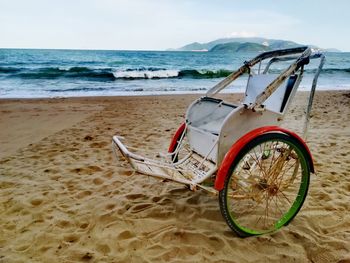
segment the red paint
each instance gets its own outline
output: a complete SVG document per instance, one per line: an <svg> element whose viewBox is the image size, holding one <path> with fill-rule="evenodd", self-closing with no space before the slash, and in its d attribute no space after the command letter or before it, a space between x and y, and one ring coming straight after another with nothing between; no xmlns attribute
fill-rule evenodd
<svg viewBox="0 0 350 263"><path fill-rule="evenodd" d="M185 123L182 123L182 124L177 130L175 134L172 139L172 140L168 149L168 152L171 153L175 151L177 144L178 140L180 139L182 134L184 131L186 126Z"/></svg>
<svg viewBox="0 0 350 263"><path fill-rule="evenodd" d="M299 136L295 133L286 129L276 126L264 126L266 127L261 127L251 131L240 138L230 149L226 154L218 170L215 182L215 189L219 191L223 189L225 180L231 165L239 153L245 145L255 138L265 133L271 132L275 132L275 131L284 133L289 135L293 137L299 141L304 147L309 155L310 165L311 172L314 173L314 168L312 156L310 151L304 140Z"/></svg>

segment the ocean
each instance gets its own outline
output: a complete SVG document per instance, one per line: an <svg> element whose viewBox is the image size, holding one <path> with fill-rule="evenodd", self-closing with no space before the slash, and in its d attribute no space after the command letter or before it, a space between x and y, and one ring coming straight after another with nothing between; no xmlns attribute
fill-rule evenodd
<svg viewBox="0 0 350 263"><path fill-rule="evenodd" d="M257 53L186 52L156 51L124 51L102 50L55 50L33 49L0 49L0 98L33 98L56 97L97 96L132 95L172 94L203 93L217 83L231 72L241 66L244 61L253 58ZM318 82L317 90L350 90L350 53L340 52L325 53L326 61ZM304 78L300 86L300 90L309 90L312 79L312 75L315 71L316 65L313 61L306 70ZM246 79L242 78L229 87L225 92L244 92Z"/></svg>

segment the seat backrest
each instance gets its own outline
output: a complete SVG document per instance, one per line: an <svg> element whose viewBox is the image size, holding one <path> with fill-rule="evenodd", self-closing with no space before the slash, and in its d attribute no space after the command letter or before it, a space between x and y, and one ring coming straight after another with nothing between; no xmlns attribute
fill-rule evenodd
<svg viewBox="0 0 350 263"><path fill-rule="evenodd" d="M243 104L249 105L255 102L258 95L262 93L266 87L276 79L280 75L276 74L260 74L258 75L253 75L249 76L249 77L245 94L245 98ZM283 112L284 108L294 86L296 78L294 78L294 81L289 80L294 76L291 76L288 80L283 82L271 95L263 104L265 108L274 112L281 113Z"/></svg>
<svg viewBox="0 0 350 263"><path fill-rule="evenodd" d="M220 132L222 124L227 115L229 115L237 106L229 104L219 99L208 97L201 97L197 102L192 104L187 111L186 116L186 121L191 124L191 126L199 128L204 129L212 133L217 134Z"/></svg>

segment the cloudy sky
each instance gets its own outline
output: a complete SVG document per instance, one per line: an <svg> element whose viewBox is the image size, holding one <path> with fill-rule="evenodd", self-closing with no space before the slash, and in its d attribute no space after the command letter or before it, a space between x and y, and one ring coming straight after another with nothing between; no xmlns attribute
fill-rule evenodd
<svg viewBox="0 0 350 263"><path fill-rule="evenodd" d="M227 0L207 1L203 0L29 0L0 0L0 48L47 48L149 50L161 50L172 47L179 47L192 42L207 42L221 37L254 36L291 40L305 44L312 44L326 48L332 47L346 51L350 51L350 21L349 17L350 1L346 0L307 0L301 1L273 0L247 0L243 1Z"/></svg>

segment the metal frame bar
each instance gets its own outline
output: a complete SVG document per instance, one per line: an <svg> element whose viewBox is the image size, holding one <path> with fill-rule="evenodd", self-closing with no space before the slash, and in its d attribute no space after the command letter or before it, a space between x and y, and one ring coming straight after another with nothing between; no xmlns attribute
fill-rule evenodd
<svg viewBox="0 0 350 263"><path fill-rule="evenodd" d="M315 54L312 58L320 58L320 63L318 68L314 76L310 93L308 103L306 114L306 118L303 129L303 138L306 140L309 122L311 112L312 108L313 101L314 95L316 89L318 78L322 70L323 66L325 62L325 56L322 54Z"/></svg>
<svg viewBox="0 0 350 263"><path fill-rule="evenodd" d="M302 47L294 48L279 50L265 52L261 54L249 61L244 62L244 65L239 68L239 69L232 73L227 77L212 88L207 91L206 96L208 97L212 96L216 94L226 87L243 74L248 71L250 71L251 66L252 67L263 60L270 58L290 55L302 53L303 54L299 57L300 61L299 60L294 63L295 64L299 62L306 56L311 54L311 48L307 47L308 46L304 46ZM285 76L288 73L284 72ZM276 85L277 83L273 84Z"/></svg>
<svg viewBox="0 0 350 263"><path fill-rule="evenodd" d="M308 103L306 112L306 116L302 132L302 136L306 141L308 127L311 113L314 95L316 89L318 78L322 70L323 66L325 62L325 57L324 55L320 53L316 53L309 56L309 60L316 59L320 59L320 62L314 76L308 100ZM271 59L266 66L263 72L263 75L267 73L271 65L276 62L292 60L297 59L296 55L291 57L276 57Z"/></svg>
<svg viewBox="0 0 350 263"><path fill-rule="evenodd" d="M295 56L291 56L289 57L275 57L270 60L266 66L262 74L266 74L268 71L271 65L276 62L292 60L295 60L299 57ZM320 53L316 53L309 56L310 59L315 59L319 58L324 57L324 55Z"/></svg>
<svg viewBox="0 0 350 263"><path fill-rule="evenodd" d="M292 64L285 70L271 83L258 95L255 102L248 106L248 109L256 110L254 109L262 107L262 103L283 83L287 78L289 76L299 69L299 68L303 66L303 62L307 59L308 59L311 54L311 48L307 48L296 61Z"/></svg>
<svg viewBox="0 0 350 263"><path fill-rule="evenodd" d="M116 154L116 148L118 148L122 154L126 159L132 166L134 170L153 176L161 178L169 179L180 183L190 185L193 190L197 186L206 190L213 193L216 193L216 190L211 190L207 187L199 185L204 181L213 175L217 170L217 165L213 165L201 178L192 180L187 179L183 174L189 174L194 172L190 169L185 166L190 163L190 159L193 153L188 154L183 158L175 163L163 161L163 162L146 158L140 155L130 152L124 144L120 141L120 137L116 136L113 136L112 145L113 150ZM154 173L150 167L156 167L171 170L178 173L178 176L167 176ZM140 170L135 163L139 163L142 165L146 165L149 171ZM200 163L200 167L203 166L205 161L210 162L207 157L202 159Z"/></svg>

